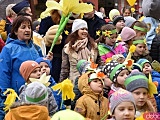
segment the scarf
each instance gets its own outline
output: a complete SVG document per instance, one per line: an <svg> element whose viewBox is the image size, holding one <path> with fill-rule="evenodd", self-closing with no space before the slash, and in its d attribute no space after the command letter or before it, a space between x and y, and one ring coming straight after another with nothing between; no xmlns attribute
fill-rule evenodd
<svg viewBox="0 0 160 120"><path fill-rule="evenodd" d="M88 60L89 56L90 58L91 53L88 49L87 46L88 42L88 38L86 38L82 40L77 40L73 46L72 44L72 48L77 52L78 56L78 60L79 60L83 59Z"/></svg>

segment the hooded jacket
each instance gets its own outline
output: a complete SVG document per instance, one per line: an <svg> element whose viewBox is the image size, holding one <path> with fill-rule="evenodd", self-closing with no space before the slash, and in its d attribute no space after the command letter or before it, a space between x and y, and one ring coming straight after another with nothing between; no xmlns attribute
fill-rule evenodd
<svg viewBox="0 0 160 120"><path fill-rule="evenodd" d="M26 41L21 41L17 39L13 39L8 36L8 38L6 44L3 49L1 53L0 54L0 86L2 87L2 91L4 91L8 88L12 88L13 89L18 93L18 91L21 85L25 84L25 80L22 77L19 72L19 68L22 62L26 61L27 60L34 60L43 55L42 54L40 47L37 46L33 44L32 40L29 40L28 46L25 42Z"/></svg>
<svg viewBox="0 0 160 120"><path fill-rule="evenodd" d="M78 99L76 103L75 109L74 110L79 113L83 115L84 117L89 118L93 120L101 120L103 118L107 117L108 107L108 99L104 97L103 96L103 92L99 93L101 94L95 94L97 93L93 92L88 83L88 74L90 73L86 73L84 74L80 77L78 81L78 85L79 89L83 95L83 96Z"/></svg>
<svg viewBox="0 0 160 120"><path fill-rule="evenodd" d="M6 114L5 119L6 120L50 120L50 119L47 108L45 106L33 105L20 105L22 106L17 106L13 108L11 108L9 112Z"/></svg>

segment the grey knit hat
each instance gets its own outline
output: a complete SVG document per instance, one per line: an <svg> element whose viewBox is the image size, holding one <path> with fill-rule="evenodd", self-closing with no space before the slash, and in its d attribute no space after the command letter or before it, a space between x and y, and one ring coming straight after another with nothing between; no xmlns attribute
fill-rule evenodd
<svg viewBox="0 0 160 120"><path fill-rule="evenodd" d="M104 73L105 74L108 76L109 76L110 80L114 82L116 82L118 74L123 70L126 69L125 65L119 63L115 61L110 61L112 62L107 63L102 70Z"/></svg>
<svg viewBox="0 0 160 120"><path fill-rule="evenodd" d="M110 98L110 109L112 116L114 113L115 108L121 103L124 102L132 102L134 104L135 110L136 112L135 102L134 98L131 92L125 90L121 88L120 89L113 93Z"/></svg>
<svg viewBox="0 0 160 120"><path fill-rule="evenodd" d="M148 84L148 79L143 73L138 71L139 70L133 70L130 74L126 79L124 83L124 84L126 88L126 90L130 91L131 92L132 92L137 89L140 88L146 88L148 90L149 89Z"/></svg>
<svg viewBox="0 0 160 120"><path fill-rule="evenodd" d="M79 60L76 67L80 74L82 74L86 72L88 70L86 69L89 65L90 67L90 62L86 60L82 59L83 60Z"/></svg>
<svg viewBox="0 0 160 120"><path fill-rule="evenodd" d="M39 82L33 82L29 84L28 84L25 90L25 102L32 103L40 104L46 106L47 108L48 102L48 96L47 87L41 83Z"/></svg>
<svg viewBox="0 0 160 120"><path fill-rule="evenodd" d="M123 20L125 23L124 17L120 15L116 15L118 16L114 16L113 19L113 25L116 25L118 21L119 22L121 20Z"/></svg>

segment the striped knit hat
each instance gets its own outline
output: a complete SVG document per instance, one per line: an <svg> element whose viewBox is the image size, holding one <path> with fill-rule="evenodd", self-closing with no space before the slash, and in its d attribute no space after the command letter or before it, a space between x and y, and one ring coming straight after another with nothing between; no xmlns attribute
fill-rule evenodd
<svg viewBox="0 0 160 120"><path fill-rule="evenodd" d="M137 89L140 88L147 88L145 89L149 90L148 83L148 79L143 73L138 71L139 70L133 70L130 74L126 79L124 83L124 84L126 88L126 90L130 91L131 92L132 92Z"/></svg>
<svg viewBox="0 0 160 120"><path fill-rule="evenodd" d="M104 67L102 71L108 76L109 76L110 80L114 82L116 82L118 74L123 70L126 69L125 65L121 64L119 64L119 63L115 61L110 61L112 62L107 63Z"/></svg>
<svg viewBox="0 0 160 120"><path fill-rule="evenodd" d="M145 63L149 63L151 66L151 64L148 60L143 58L144 59L140 59L135 63L139 64L143 69Z"/></svg>

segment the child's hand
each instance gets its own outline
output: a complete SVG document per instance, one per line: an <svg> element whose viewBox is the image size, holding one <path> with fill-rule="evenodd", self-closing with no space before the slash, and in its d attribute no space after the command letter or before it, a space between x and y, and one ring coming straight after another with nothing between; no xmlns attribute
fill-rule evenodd
<svg viewBox="0 0 160 120"><path fill-rule="evenodd" d="M52 61L53 57L53 53L49 51L46 57L48 60Z"/></svg>

